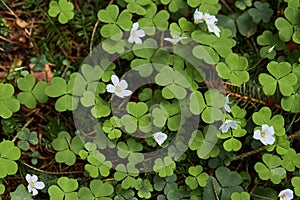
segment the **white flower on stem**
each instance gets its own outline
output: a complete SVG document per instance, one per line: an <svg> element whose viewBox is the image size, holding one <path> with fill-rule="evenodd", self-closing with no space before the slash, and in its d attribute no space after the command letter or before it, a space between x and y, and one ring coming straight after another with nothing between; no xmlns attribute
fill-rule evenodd
<svg viewBox="0 0 300 200"><path fill-rule="evenodd" d="M203 20L204 16L202 12L198 11L198 9L196 9L193 16L194 18L194 22L195 24L202 23L203 23Z"/></svg>
<svg viewBox="0 0 300 200"><path fill-rule="evenodd" d="M166 134L161 132L156 132L158 133L153 134L153 137L155 141L160 145L158 146L161 146L167 138L167 135Z"/></svg>
<svg viewBox="0 0 300 200"><path fill-rule="evenodd" d="M173 44L177 44L179 41L183 39L187 39L187 37L172 36L172 38L164 38L164 40L171 42Z"/></svg>
<svg viewBox="0 0 300 200"><path fill-rule="evenodd" d="M217 37L220 37L220 30L216 24L207 24L208 30L209 32L213 32Z"/></svg>
<svg viewBox="0 0 300 200"><path fill-rule="evenodd" d="M270 128L267 124L263 124L262 126L262 130L258 130L254 131L254 133L253 138L261 141L264 145L269 145L267 144L271 145L275 142L274 133L275 133L274 130L273 126L270 126Z"/></svg>
<svg viewBox="0 0 300 200"><path fill-rule="evenodd" d="M226 101L224 105L224 109L229 113L231 112L231 109L229 105L230 104L229 99L230 94L228 94L225 98Z"/></svg>
<svg viewBox="0 0 300 200"><path fill-rule="evenodd" d="M221 129L221 132L224 133L228 132L229 128L236 129L238 128L238 125L237 124L241 122L234 120L226 120L220 127L219 129Z"/></svg>
<svg viewBox="0 0 300 200"><path fill-rule="evenodd" d="M118 96L118 97L123 98L132 94L132 91L126 89L128 86L127 82L125 80L121 80L120 82L119 78L115 75L113 75L111 76L111 80L113 84L108 84L106 88L109 93L113 93Z"/></svg>
<svg viewBox="0 0 300 200"><path fill-rule="evenodd" d="M32 191L33 196L37 195L38 193L37 189L42 189L46 186L45 185L43 182L39 181L38 180L37 182L38 178L36 175L32 175L32 176L28 174L26 174L26 181L27 181L29 185L27 187L29 193L31 193Z"/></svg>
<svg viewBox="0 0 300 200"><path fill-rule="evenodd" d="M290 189L284 189L286 190L282 190L279 194L278 197L280 197L280 200L292 200L293 198L293 191Z"/></svg>
<svg viewBox="0 0 300 200"><path fill-rule="evenodd" d="M142 40L140 38L145 36L145 34L144 30L138 30L139 26L138 22L135 22L133 25L133 26L130 32L130 36L128 40L129 43L134 43L141 44L142 42Z"/></svg>

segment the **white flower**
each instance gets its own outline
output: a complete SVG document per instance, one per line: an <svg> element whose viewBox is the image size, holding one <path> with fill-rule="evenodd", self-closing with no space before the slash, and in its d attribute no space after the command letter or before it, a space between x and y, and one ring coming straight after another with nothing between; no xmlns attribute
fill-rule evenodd
<svg viewBox="0 0 300 200"><path fill-rule="evenodd" d="M205 22L207 25L209 32L213 32L217 37L220 37L220 30L216 24L216 22L219 20L216 17L207 13L204 14L196 9L193 16L194 18L194 23L196 24Z"/></svg>
<svg viewBox="0 0 300 200"><path fill-rule="evenodd" d="M207 25L209 32L213 32L217 37L220 37L220 30L216 24L207 24Z"/></svg>
<svg viewBox="0 0 300 200"><path fill-rule="evenodd" d="M106 88L108 92L113 93L120 97L121 98L125 98L123 97L130 96L132 93L132 91L126 89L128 86L127 82L124 80L119 81L119 79L116 75L112 75L111 78L111 82L112 80L113 86L112 84L108 84Z"/></svg>
<svg viewBox="0 0 300 200"><path fill-rule="evenodd" d="M224 105L224 109L229 113L231 112L231 109L229 105L230 104L229 99L230 94L229 94L225 97L226 101Z"/></svg>
<svg viewBox="0 0 300 200"><path fill-rule="evenodd" d="M32 176L28 174L26 174L26 177L25 177L29 185L27 186L28 192L32 192L33 196L37 195L38 193L37 189L43 189L45 186L46 185L42 182L38 181L37 182L38 178L36 175L32 175Z"/></svg>
<svg viewBox="0 0 300 200"><path fill-rule="evenodd" d="M280 200L292 200L293 198L293 191L290 189L284 189L286 190L282 190L279 194L278 197L280 197Z"/></svg>
<svg viewBox="0 0 300 200"><path fill-rule="evenodd" d="M194 18L194 22L195 24L202 23L203 23L203 18L204 16L202 12L198 11L198 9L196 9L193 16Z"/></svg>
<svg viewBox="0 0 300 200"><path fill-rule="evenodd" d="M158 146L161 146L167 138L167 135L166 134L161 132L156 132L158 133L153 134L153 137L155 141L160 145Z"/></svg>
<svg viewBox="0 0 300 200"><path fill-rule="evenodd" d="M140 38L145 36L145 34L144 30L138 30L139 26L138 22L135 22L133 25L133 27L130 32L130 36L128 40L129 43L134 43L141 44L142 42L142 40Z"/></svg>
<svg viewBox="0 0 300 200"><path fill-rule="evenodd" d="M171 42L173 44L177 44L179 41L183 39L187 39L187 37L172 36L172 38L164 38L164 40Z"/></svg>
<svg viewBox="0 0 300 200"><path fill-rule="evenodd" d="M228 132L229 128L235 129L239 128L238 127L237 123L241 123L239 121L233 120L226 120L220 127L219 129L221 129L221 132L224 133Z"/></svg>
<svg viewBox="0 0 300 200"><path fill-rule="evenodd" d="M253 138L261 141L264 145L268 145L268 144L272 145L275 141L275 139L273 135L274 135L274 130L273 126L269 126L265 124L262 125L262 130L256 130L254 133Z"/></svg>

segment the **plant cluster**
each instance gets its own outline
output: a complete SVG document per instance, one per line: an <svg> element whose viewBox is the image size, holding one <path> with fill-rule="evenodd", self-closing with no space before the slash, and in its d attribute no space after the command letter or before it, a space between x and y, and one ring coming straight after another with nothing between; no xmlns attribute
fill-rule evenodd
<svg viewBox="0 0 300 200"><path fill-rule="evenodd" d="M0 113L1 121L0 162L0 194L7 195L12 199L29 199L44 197L55 200L72 199L112 199L116 200L129 199L194 199L246 200L275 199L287 200L300 198L300 156L299 147L300 77L300 62L298 48L292 49L291 44L300 44L299 26L300 0L269 1L235 0L228 1L206 0L117 0L104 3L97 11L97 21L93 31L101 40L101 44L88 54L82 64L73 68L69 62L62 63L67 69L49 80L38 80L33 72L43 71L49 60L44 54L35 56L30 60L34 70L29 72L23 69L10 73L0 84ZM77 9L72 2L65 0L52 0L48 6L47 18L58 27L64 27L76 20ZM28 116L45 108L53 110L40 117L50 121L43 131L29 124L36 124ZM11 175L25 180L11 191L7 181ZM43 160L55 166L55 170L43 168ZM48 149L53 155L49 161L44 155ZM62 126L60 120L71 126Z"/></svg>

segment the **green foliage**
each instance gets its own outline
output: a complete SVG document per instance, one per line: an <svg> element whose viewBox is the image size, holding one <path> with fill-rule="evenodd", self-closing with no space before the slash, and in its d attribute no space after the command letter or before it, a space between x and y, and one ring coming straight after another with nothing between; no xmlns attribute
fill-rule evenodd
<svg viewBox="0 0 300 200"><path fill-rule="evenodd" d="M248 60L244 57L240 57L236 54L234 54L232 53L227 56L225 60L226 64L221 62L217 64L216 68L218 73L220 77L225 79L229 79L232 84L239 85L248 81L249 79L249 74L246 70L248 65Z"/></svg>
<svg viewBox="0 0 300 200"><path fill-rule="evenodd" d="M280 115L279 114L272 117L272 113L270 108L266 107L262 107L258 112L256 112L252 115L252 119L255 124L259 126L261 126L264 124L266 124L270 126L273 126L275 133L275 135L280 136L281 136L285 135L284 120L284 118Z"/></svg>
<svg viewBox="0 0 300 200"><path fill-rule="evenodd" d="M289 6L284 10L284 14L285 18L281 17L277 18L275 22L275 25L276 27L279 31L279 36L282 41L287 42L292 39L294 42L299 44L300 43L299 30L299 14L300 16L299 4L297 7Z"/></svg>
<svg viewBox="0 0 300 200"><path fill-rule="evenodd" d="M177 178L176 174L173 174L173 175L162 178L156 175L153 179L154 185L154 189L157 191L163 191L166 195L170 192L177 190L178 187L176 182Z"/></svg>
<svg viewBox="0 0 300 200"><path fill-rule="evenodd" d="M203 132L199 130L193 132L191 138L189 142L189 148L192 150L197 150L197 154L199 158L203 159L207 159L210 157L215 157L219 155L220 151L219 147L216 144L218 140L217 136L218 132L217 128L213 126L208 126L204 128L204 132Z"/></svg>
<svg viewBox="0 0 300 200"><path fill-rule="evenodd" d="M232 192L231 199L232 200L250 200L250 196L249 193L245 192L237 193L239 192L234 192L233 194Z"/></svg>
<svg viewBox="0 0 300 200"><path fill-rule="evenodd" d="M282 179L286 177L286 171L284 168L280 167L282 163L282 160L278 156L270 154L265 153L262 158L262 159L264 163L258 162L254 165L254 167L259 176L262 180L269 180L269 179L275 184L279 184Z"/></svg>
<svg viewBox="0 0 300 200"><path fill-rule="evenodd" d="M11 117L13 113L19 111L20 107L20 104L18 100L13 96L14 92L14 88L11 84L7 83L6 84L0 83L0 117L7 119Z"/></svg>
<svg viewBox="0 0 300 200"><path fill-rule="evenodd" d="M141 152L140 154L136 152L140 152L143 148L142 144L139 143L134 140L134 139L131 138L127 140L127 143L123 142L119 142L117 146L118 148L118 154L120 158L127 158L128 156L128 161L131 163L136 163L143 162L144 158L144 156Z"/></svg>
<svg viewBox="0 0 300 200"><path fill-rule="evenodd" d="M175 13L176 12L180 9L186 9L187 7L187 5L185 1L181 0L160 0L162 4L167 5L168 5L168 9L171 13Z"/></svg>
<svg viewBox="0 0 300 200"><path fill-rule="evenodd" d="M34 145L38 144L38 142L37 133L35 131L31 132L30 131L28 128L25 128L17 133L17 137L20 139L17 144L17 146L21 149L25 151L29 150L30 146L30 144Z"/></svg>
<svg viewBox="0 0 300 200"><path fill-rule="evenodd" d="M138 20L139 24L141 28L145 27L145 33L150 34L150 35L154 34L156 29L164 31L165 29L166 31L169 25L168 20L170 16L169 12L165 11L167 10L162 10L156 13L157 8L154 6L155 9L151 12L148 11L147 15L145 17ZM165 19L166 20L161 20L161 19Z"/></svg>
<svg viewBox="0 0 300 200"><path fill-rule="evenodd" d="M185 179L185 183L189 186L190 186L191 189L195 189L199 186L201 187L205 187L207 183L209 176L207 173L203 172L203 170L202 166L198 165L197 166L193 166L189 167L188 171L191 176L189 176Z"/></svg>
<svg viewBox="0 0 300 200"><path fill-rule="evenodd" d="M113 4L108 6L104 9L100 10L99 11L97 15L99 20L101 20L101 22L108 23L103 26L102 27L100 31L101 35L106 38L111 38L114 40L119 40L122 36L122 30L129 31L132 25L132 20L131 22L132 15L129 11L125 10L120 13L119 9L120 8L116 5Z"/></svg>
<svg viewBox="0 0 300 200"><path fill-rule="evenodd" d="M190 108L192 113L196 115L200 114L201 112L201 117L203 121L209 124L222 119L222 114L221 107L222 109L225 103L225 99L223 95L219 93L219 91L215 89L207 90L204 94L204 99L202 93L198 91L194 92L190 95Z"/></svg>
<svg viewBox="0 0 300 200"><path fill-rule="evenodd" d="M252 0L239 0L235 1L235 7L239 8L240 10L244 10L248 7L251 7L252 5Z"/></svg>
<svg viewBox="0 0 300 200"><path fill-rule="evenodd" d="M44 70L44 66L49 63L45 55L43 54L41 55L36 56L38 57L34 57L30 59L31 64L35 65L33 67L33 71L42 71Z"/></svg>
<svg viewBox="0 0 300 200"><path fill-rule="evenodd" d="M243 187L239 186L242 182L242 178L241 177L237 172L233 172L228 169L229 168L223 167L218 167L215 172L216 178L212 177L209 177L207 184L207 185L204 189L203 198L206 199L214 199L216 194L217 195L218 195L220 200L230 200L231 198L231 194L235 192L243 192Z"/></svg>
<svg viewBox="0 0 300 200"><path fill-rule="evenodd" d="M98 151L94 151L92 154L88 155L87 160L90 163L85 165L85 170L88 172L91 177L96 178L101 174L101 176L107 177L110 173L110 169L112 166L111 162L104 159L106 159L105 156Z"/></svg>
<svg viewBox="0 0 300 200"><path fill-rule="evenodd" d="M295 154L297 153L296 152L293 148L289 148L287 152L287 153L282 156L282 165L286 170L291 172L295 171L295 167L300 168L300 153Z"/></svg>
<svg viewBox="0 0 300 200"><path fill-rule="evenodd" d="M114 188L110 183L106 182L104 183L100 180L92 180L90 183L89 188L87 187L81 187L79 191L78 190L78 195L79 199L86 200L92 200L97 199L106 200L110 200L111 198L107 197L113 194L114 190Z"/></svg>
<svg viewBox="0 0 300 200"><path fill-rule="evenodd" d="M139 128L142 132L147 133L151 131L151 125L150 116L151 115L147 114L148 110L148 105L142 102L134 103L136 102L129 102L126 107L127 112L128 110L129 115L123 115L121 119L121 123L125 128L125 130L129 133L133 133Z"/></svg>
<svg viewBox="0 0 300 200"><path fill-rule="evenodd" d="M253 22L253 21L249 13L250 12L245 11L243 14L239 15L236 19L236 25L238 30L241 35L249 37L255 34L257 30L257 26L255 22Z"/></svg>
<svg viewBox="0 0 300 200"><path fill-rule="evenodd" d="M108 138L111 139L111 140L120 138L122 133L120 129L118 129L122 126L120 120L116 117L114 116L109 119L110 120L105 120L102 127L103 131L108 134Z"/></svg>
<svg viewBox="0 0 300 200"><path fill-rule="evenodd" d="M76 179L69 178L65 177L60 177L57 181L57 185L52 185L49 187L48 192L50 196L50 200L55 200L72 199L76 200L78 199L78 195L76 191L78 187L78 183Z"/></svg>
<svg viewBox="0 0 300 200"><path fill-rule="evenodd" d="M153 170L158 173L159 176L162 177L171 176L173 173L176 167L176 163L169 157L164 157L163 159L161 158L157 158L155 161L154 165Z"/></svg>
<svg viewBox="0 0 300 200"><path fill-rule="evenodd" d="M154 108L152 111L151 116L153 119L153 124L157 127L163 128L166 124L168 128L172 131L177 131L179 128L181 119L179 102L177 101L172 102L174 103L170 103L167 101L162 101L159 106L159 107Z"/></svg>
<svg viewBox="0 0 300 200"><path fill-rule="evenodd" d="M5 184L4 186L1 182L0 185L0 195L2 195L5 191Z"/></svg>
<svg viewBox="0 0 300 200"><path fill-rule="evenodd" d="M206 12L207 12L213 15L216 15L221 8L221 6L217 0L187 0L188 5L191 7L196 8L194 7L199 7L199 11Z"/></svg>
<svg viewBox="0 0 300 200"><path fill-rule="evenodd" d="M28 192L27 188L22 184L20 184L14 192L10 192L10 194L11 200L33 200L32 195L29 193Z"/></svg>
<svg viewBox="0 0 300 200"><path fill-rule="evenodd" d="M186 89L184 88L189 88L190 84L182 74L176 70L173 69L169 67L165 67L161 69L161 71L156 75L155 79L156 83L161 86L165 86L162 91L162 96L167 99L177 98L178 99L182 99L186 97L187 93Z"/></svg>
<svg viewBox="0 0 300 200"><path fill-rule="evenodd" d="M293 185L295 194L299 197L300 197L300 177L293 177L291 181L292 185Z"/></svg>
<svg viewBox="0 0 300 200"><path fill-rule="evenodd" d="M266 23L269 22L274 12L273 10L269 8L270 4L266 2L262 3L258 1L255 1L254 4L255 8L252 8L248 10L249 14L252 18L254 22L258 23L258 22L262 21Z"/></svg>
<svg viewBox="0 0 300 200"><path fill-rule="evenodd" d="M73 3L66 0L62 0L54 1L53 0L49 3L49 7L48 14L52 17L56 17L58 14L58 21L62 24L66 24L69 20L73 19L74 15L74 10L73 12L74 7Z"/></svg>
<svg viewBox="0 0 300 200"><path fill-rule="evenodd" d="M21 152L19 148L15 146L13 142L8 140L5 140L0 143L0 164L1 162L0 169L0 178L3 178L7 176L8 175L13 175L17 173L18 167L17 163L15 161L19 160L21 155Z"/></svg>
<svg viewBox="0 0 300 200"><path fill-rule="evenodd" d="M45 93L45 88L47 87L47 83L43 81L36 83L35 78L30 73L23 78L19 78L17 81L18 88L22 91L18 93L17 97L21 104L24 104L27 108L34 109L36 106L36 101L38 101L41 103L45 103L48 101L48 97Z"/></svg>
<svg viewBox="0 0 300 200"><path fill-rule="evenodd" d="M151 197L151 192L153 191L153 187L151 183L148 179L143 179L139 178L138 180L137 178L137 183L135 187L136 190L138 190L138 193L137 193L140 198L150 199Z"/></svg>
<svg viewBox="0 0 300 200"><path fill-rule="evenodd" d="M209 64L217 64L220 60L219 56L226 58L231 52L232 54L232 49L236 44L236 42L231 38L232 34L232 32L228 29L221 29L220 37L218 37L213 34L209 34L206 32L199 30L197 30L193 31L191 35L192 39L199 43L204 45L199 45L194 47L193 50L193 55L198 58L202 60L202 59Z"/></svg>
<svg viewBox="0 0 300 200"><path fill-rule="evenodd" d="M52 143L53 148L57 151L59 151L55 154L55 158L56 162L60 163L64 163L68 165L73 165L76 161L76 154L79 154L79 151L83 149L83 145L80 137L78 136L76 136L72 138L71 137L68 132L64 131L63 131L58 134L57 138L54 139Z"/></svg>
<svg viewBox="0 0 300 200"><path fill-rule="evenodd" d="M66 80L60 77L54 77L51 81L50 85L47 86L45 90L46 95L50 97L60 97L56 100L55 104L55 108L57 111L62 112L68 110L74 110L78 107L79 97L83 95L84 90L86 83L84 79L79 75L77 73L73 73L70 77L70 79L67 84ZM75 82L75 78L76 80L76 85Z"/></svg>
<svg viewBox="0 0 300 200"><path fill-rule="evenodd" d="M260 49L260 53L259 51L261 57L265 57L269 59L273 59L276 55L276 50L282 50L284 47L284 42L282 42L279 38L278 34L273 34L271 31L267 30L262 33L262 35L258 36L257 39L257 43L262 46L264 46Z"/></svg>
<svg viewBox="0 0 300 200"><path fill-rule="evenodd" d="M286 62L276 63L278 62L271 61L267 66L268 70L271 75L265 73L261 73L259 76L259 81L262 86L263 86L263 90L265 94L270 96L275 94L278 85L280 93L285 96L290 96L294 91L293 85L294 86L295 86L297 82L297 76L292 72L292 68L290 64Z"/></svg>

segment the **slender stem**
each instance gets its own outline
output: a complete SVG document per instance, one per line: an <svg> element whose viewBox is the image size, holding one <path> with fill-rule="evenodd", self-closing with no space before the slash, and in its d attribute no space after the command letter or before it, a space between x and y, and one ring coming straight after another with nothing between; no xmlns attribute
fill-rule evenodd
<svg viewBox="0 0 300 200"><path fill-rule="evenodd" d="M91 38L90 45L90 56L92 56L92 51L93 41L96 30L97 27L100 21L99 19L98 19L94 26Z"/></svg>

